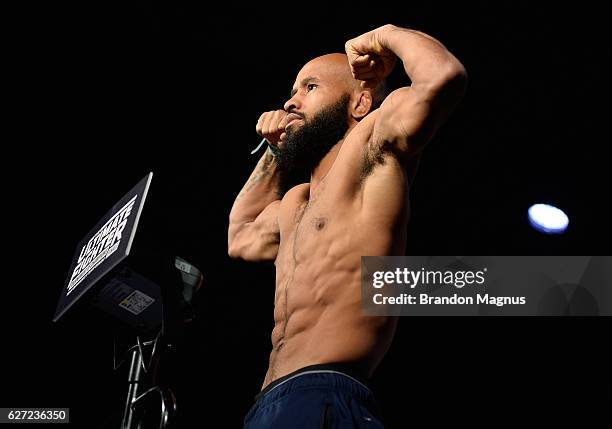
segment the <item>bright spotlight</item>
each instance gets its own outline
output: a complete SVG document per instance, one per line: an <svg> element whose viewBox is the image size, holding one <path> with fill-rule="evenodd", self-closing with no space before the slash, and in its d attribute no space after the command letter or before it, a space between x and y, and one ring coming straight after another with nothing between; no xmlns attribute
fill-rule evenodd
<svg viewBox="0 0 612 429"><path fill-rule="evenodd" d="M569 222L567 215L561 210L551 205L545 204L533 204L528 210L528 215L529 221L532 227L541 232L549 234L561 234L567 229Z"/></svg>

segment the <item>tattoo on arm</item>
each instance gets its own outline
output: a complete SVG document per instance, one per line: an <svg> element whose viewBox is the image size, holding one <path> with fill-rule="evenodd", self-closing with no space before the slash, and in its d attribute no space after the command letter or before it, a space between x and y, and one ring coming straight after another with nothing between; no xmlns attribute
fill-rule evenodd
<svg viewBox="0 0 612 429"><path fill-rule="evenodd" d="M254 188L256 184L271 174L270 169L272 162L274 162L272 155L268 155L264 157L260 166L253 176L249 179L242 189L238 195L236 199L243 197L243 196Z"/></svg>
<svg viewBox="0 0 612 429"><path fill-rule="evenodd" d="M245 185L241 191L239 195L240 196L241 196L245 193L250 191L255 185L265 177L269 175L269 171L258 171Z"/></svg>

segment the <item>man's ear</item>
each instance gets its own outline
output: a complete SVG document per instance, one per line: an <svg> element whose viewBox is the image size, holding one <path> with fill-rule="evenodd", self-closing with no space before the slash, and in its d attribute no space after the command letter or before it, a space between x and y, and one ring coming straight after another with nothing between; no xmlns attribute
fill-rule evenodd
<svg viewBox="0 0 612 429"><path fill-rule="evenodd" d="M351 115L355 120L359 121L362 119L371 111L373 102L371 94L369 91L360 91L353 100L351 108Z"/></svg>

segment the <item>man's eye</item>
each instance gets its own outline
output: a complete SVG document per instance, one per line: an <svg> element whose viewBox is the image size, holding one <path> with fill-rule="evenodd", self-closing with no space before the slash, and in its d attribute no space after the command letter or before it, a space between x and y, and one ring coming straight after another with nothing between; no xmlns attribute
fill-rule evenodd
<svg viewBox="0 0 612 429"><path fill-rule="evenodd" d="M315 84L308 84L307 87L308 92L309 92L318 86Z"/></svg>

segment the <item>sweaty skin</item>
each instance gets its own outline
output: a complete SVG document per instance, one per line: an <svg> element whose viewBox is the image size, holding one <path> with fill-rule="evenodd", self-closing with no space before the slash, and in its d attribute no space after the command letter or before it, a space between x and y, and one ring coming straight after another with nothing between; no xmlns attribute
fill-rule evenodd
<svg viewBox="0 0 612 429"><path fill-rule="evenodd" d="M409 186L414 176L422 149L461 98L465 88L465 69L438 41L422 33L390 26L385 26L347 42L347 54L326 55L308 62L297 75L290 100L284 105L284 111L260 120L258 131L282 149L284 118L289 112L304 115L305 119L292 120L286 128L303 126L309 118L347 93L351 96L347 114L349 130L312 172L311 181L291 188L280 200L274 193L278 180L273 154L266 151L232 208L228 238L230 256L256 261L273 260L276 268L274 322L269 367L261 389L278 378L307 365L342 362L354 365L367 375L371 375L390 346L397 322L397 317L371 317L362 315L360 283L361 256L404 255L406 251L406 230L409 219ZM387 75L399 56L413 85L392 92L378 109L372 109L373 88Z"/></svg>

